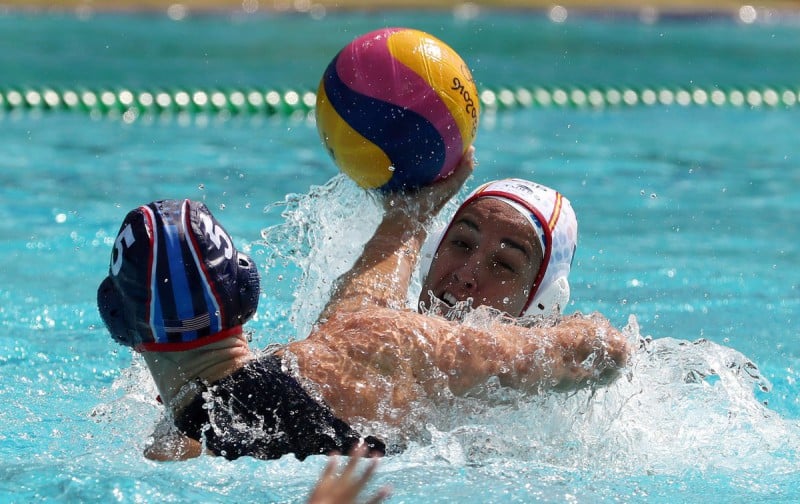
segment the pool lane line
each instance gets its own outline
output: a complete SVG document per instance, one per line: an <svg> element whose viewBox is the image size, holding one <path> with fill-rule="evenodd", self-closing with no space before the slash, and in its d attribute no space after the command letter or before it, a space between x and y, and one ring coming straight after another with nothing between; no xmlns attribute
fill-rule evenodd
<svg viewBox="0 0 800 504"><path fill-rule="evenodd" d="M96 89L86 88L64 89L46 87L16 87L0 88L0 111L30 110L53 111L79 111L101 116L120 116L126 120L134 120L141 115L170 113L288 116L312 112L316 102L315 92L311 90L245 88L241 89L163 89L139 90L123 88L115 89ZM577 108L598 109L616 107L666 106L701 106L765 108L786 108L796 106L800 100L800 86L701 87L635 86L513 86L499 87L485 86L480 92L480 101L484 111L533 108Z"/></svg>
<svg viewBox="0 0 800 504"><path fill-rule="evenodd" d="M763 86L722 88L718 87L616 87L552 87L536 86L527 87L484 88L481 92L481 103L484 109L507 109L540 107L544 108L557 107L590 108L652 106L719 106L762 108L795 107L800 100L800 86Z"/></svg>
<svg viewBox="0 0 800 504"><path fill-rule="evenodd" d="M104 115L132 115L172 113L249 115L289 115L299 112L309 112L315 108L316 96L313 91L240 89L172 89L138 90L123 88L117 90L84 88L72 89L57 89L53 87L0 88L0 110L78 111Z"/></svg>

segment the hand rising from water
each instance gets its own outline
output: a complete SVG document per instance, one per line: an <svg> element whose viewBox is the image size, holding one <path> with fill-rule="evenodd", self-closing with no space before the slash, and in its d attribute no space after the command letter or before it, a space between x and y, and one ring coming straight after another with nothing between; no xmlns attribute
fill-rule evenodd
<svg viewBox="0 0 800 504"><path fill-rule="evenodd" d="M338 457L331 456L318 482L308 500L308 504L346 504L355 503L357 498L373 475L377 465L377 458L370 459L369 463L365 470L359 474L356 470L360 460L366 455L367 449L365 445L361 445L352 452L341 473L337 475L338 463ZM388 487L382 487L378 492L367 500L367 504L376 504L385 500L390 492Z"/></svg>

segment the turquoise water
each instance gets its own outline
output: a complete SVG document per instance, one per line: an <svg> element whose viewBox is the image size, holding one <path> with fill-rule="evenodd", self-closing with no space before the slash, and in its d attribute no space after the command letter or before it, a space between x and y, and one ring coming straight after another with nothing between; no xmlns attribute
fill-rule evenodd
<svg viewBox="0 0 800 504"><path fill-rule="evenodd" d="M796 391L800 370L798 240L800 173L796 168L797 107L659 106L589 108L538 107L485 113L476 145L480 164L467 189L500 176L525 176L559 188L572 200L580 221L579 247L572 276L573 310L602 312L633 336L649 337L619 381L601 390L529 398L498 392L491 403L468 399L432 417L427 439L382 462L376 483L394 486L393 502L646 502L757 501L792 502L800 499L800 403ZM229 461L204 458L178 464L155 464L142 459L141 451L161 412L141 361L110 341L93 304L96 286L105 274L113 237L127 209L157 198L188 197L207 201L235 238L259 260L266 289L253 327L257 346L302 337L325 298L325 288L351 261L379 216L373 201L338 174L319 143L313 123L297 116L146 117L133 122L81 113L12 110L0 114L0 326L0 501L302 502L325 460ZM544 15L485 13L472 20L456 20L449 14L351 13L316 21L304 16L203 17L174 22L157 15L92 17L4 15L0 21L0 85L96 86L259 86L313 88L333 52L356 34L387 24L410 25L430 31L451 43L471 63L480 85L767 85L796 85L799 27L790 20L745 26L722 18L673 18L647 25L632 17L570 17L565 24L550 23Z"/></svg>

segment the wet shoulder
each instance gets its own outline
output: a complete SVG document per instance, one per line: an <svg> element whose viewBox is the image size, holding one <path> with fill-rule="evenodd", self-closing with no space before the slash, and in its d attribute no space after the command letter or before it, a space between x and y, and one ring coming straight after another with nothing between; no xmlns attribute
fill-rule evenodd
<svg viewBox="0 0 800 504"><path fill-rule="evenodd" d="M328 333L345 331L349 333L353 331L377 335L384 334L388 332L409 330L414 331L426 328L432 323L437 324L435 320L411 310L401 310L379 307L372 307L356 311L337 313L320 323L314 332Z"/></svg>

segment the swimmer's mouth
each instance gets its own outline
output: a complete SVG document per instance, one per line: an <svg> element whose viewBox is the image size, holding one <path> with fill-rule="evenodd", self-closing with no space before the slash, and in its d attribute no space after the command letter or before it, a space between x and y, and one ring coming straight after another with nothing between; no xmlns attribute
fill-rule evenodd
<svg viewBox="0 0 800 504"><path fill-rule="evenodd" d="M455 296L448 292L444 292L440 298L441 299L449 306L452 307L456 305L459 301Z"/></svg>

